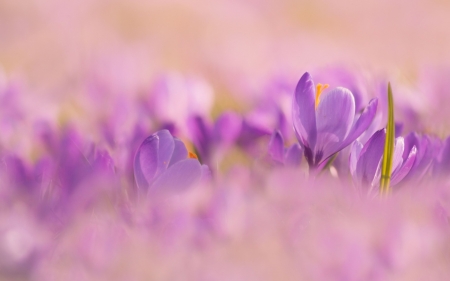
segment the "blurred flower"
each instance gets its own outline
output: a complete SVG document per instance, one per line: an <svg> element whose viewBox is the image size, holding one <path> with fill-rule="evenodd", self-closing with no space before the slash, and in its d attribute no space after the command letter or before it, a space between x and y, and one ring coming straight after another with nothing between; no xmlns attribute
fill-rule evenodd
<svg viewBox="0 0 450 281"><path fill-rule="evenodd" d="M188 152L183 142L172 136L168 130L160 130L144 140L136 153L134 161L134 173L137 187L143 194L147 193L149 197L156 193L166 190L183 190L198 182L203 176L207 176L208 168L200 164L195 154Z"/></svg>
<svg viewBox="0 0 450 281"><path fill-rule="evenodd" d="M386 129L378 130L363 146L358 140L354 142L350 156L350 171L357 184L361 186L370 186L369 192L374 188L379 187L381 176L381 167L386 135ZM416 146L406 146L403 137L397 137L395 140L395 144L391 177L391 186L398 184L410 171L413 166L416 159L417 150ZM405 151L405 146L410 150Z"/></svg>
<svg viewBox="0 0 450 281"><path fill-rule="evenodd" d="M214 124L210 124L204 117L198 115L191 117L188 123L190 136L200 156L201 161L211 167L215 167L227 151L230 148L234 145L241 133L242 127L242 118L233 112L223 112L217 119Z"/></svg>
<svg viewBox="0 0 450 281"><path fill-rule="evenodd" d="M268 153L272 160L276 163L282 165L291 166L295 167L300 165L302 157L302 150L301 146L297 143L293 144L287 148L284 147L284 141L283 137L279 131L275 131L272 135L270 142L269 141Z"/></svg>
<svg viewBox="0 0 450 281"><path fill-rule="evenodd" d="M162 123L174 123L186 137L188 133L186 121L192 116L208 116L214 101L214 92L210 85L205 81L198 77L186 77L177 73L172 73L167 75L163 76L156 80L151 90L150 100L149 104L152 117L158 120Z"/></svg>
<svg viewBox="0 0 450 281"><path fill-rule="evenodd" d="M420 135L414 132L412 132L405 137L405 147L403 155L403 159L406 159L413 147L417 147L417 152L415 161L409 172L404 179L405 182L415 181L419 181L425 178L429 179L429 175L432 168L441 149L441 144L439 140L435 137L430 136L426 135Z"/></svg>

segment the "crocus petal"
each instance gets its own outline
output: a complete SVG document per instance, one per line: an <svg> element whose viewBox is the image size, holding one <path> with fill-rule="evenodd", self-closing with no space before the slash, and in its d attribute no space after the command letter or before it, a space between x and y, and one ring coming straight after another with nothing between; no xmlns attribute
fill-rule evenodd
<svg viewBox="0 0 450 281"><path fill-rule="evenodd" d="M168 130L161 130L154 134L159 138L158 157L158 168L157 175L165 171L169 165L175 146L173 137Z"/></svg>
<svg viewBox="0 0 450 281"><path fill-rule="evenodd" d="M356 169L356 175L358 182L367 184L372 182L376 174L377 168L382 157L384 149L385 135L385 128L376 132L369 140L364 146L360 154Z"/></svg>
<svg viewBox="0 0 450 281"><path fill-rule="evenodd" d="M231 145L238 137L241 131L242 125L242 118L236 114L232 112L226 112L221 114L215 122L214 129L213 133L215 137L215 141L219 141L225 145Z"/></svg>
<svg viewBox="0 0 450 281"><path fill-rule="evenodd" d="M366 108L360 116L354 125L351 129L344 141L336 145L332 150L337 152L341 150L349 145L357 138L369 127L373 120L375 116L377 108L378 103L378 99L372 99Z"/></svg>
<svg viewBox="0 0 450 281"><path fill-rule="evenodd" d="M438 163L436 165L436 171L440 176L444 176L449 173L450 169L450 137L449 137L444 141L443 146L440 155Z"/></svg>
<svg viewBox="0 0 450 281"><path fill-rule="evenodd" d="M306 72L301 78L297 84L294 96L292 109L293 119L293 124L296 135L301 145L310 148L313 152L315 147L317 134L316 123L315 100L315 92L314 83L310 74Z"/></svg>
<svg viewBox="0 0 450 281"><path fill-rule="evenodd" d="M144 140L144 141L139 148L135 156L134 163L134 170L135 180L138 188L146 190L155 177L158 166L158 155L159 139L157 135L153 135Z"/></svg>
<svg viewBox="0 0 450 281"><path fill-rule="evenodd" d="M201 179L202 181L206 181L211 180L212 176L212 173L210 169L207 165L203 164L202 166L201 164Z"/></svg>
<svg viewBox="0 0 450 281"><path fill-rule="evenodd" d="M329 149L333 147L333 143L342 142L347 135L352 125L355 114L355 105L354 98L351 92L344 88L339 87L321 96L323 97L317 108L316 114L317 130L317 139L315 152L323 151L323 159L326 159L330 156L336 152Z"/></svg>
<svg viewBox="0 0 450 281"><path fill-rule="evenodd" d="M412 132L405 139L405 150L402 158L406 159L414 146L417 148L417 152L413 167L404 180L409 180L413 178L413 177L419 180L423 177L430 167L432 163L437 155L436 144L427 136L419 137L416 133Z"/></svg>
<svg viewBox="0 0 450 281"><path fill-rule="evenodd" d="M286 166L288 166L295 167L300 165L302 158L302 151L301 146L297 143L295 143L288 148L285 154L285 158L284 162Z"/></svg>
<svg viewBox="0 0 450 281"><path fill-rule="evenodd" d="M284 157L284 143L283 138L280 133L279 131L278 131L273 134L269 143L268 153L272 158L272 159L281 163L283 163Z"/></svg>
<svg viewBox="0 0 450 281"><path fill-rule="evenodd" d="M134 161L134 172L137 185L139 189L147 189L148 187L153 181L157 177L166 170L169 165L175 146L173 137L168 130L161 130L144 140L136 153Z"/></svg>
<svg viewBox="0 0 450 281"><path fill-rule="evenodd" d="M352 144L349 161L349 166L351 175L354 177L357 175L355 174L357 165L363 145L357 140Z"/></svg>
<svg viewBox="0 0 450 281"><path fill-rule="evenodd" d="M180 140L176 138L174 138L174 148L172 156L170 160L169 166L170 166L188 157L188 152L186 148L184 143Z"/></svg>
<svg viewBox="0 0 450 281"><path fill-rule="evenodd" d="M200 179L202 174L202 169L200 164L197 159L191 159L187 158L189 159L182 160L169 167L161 176L156 179L149 189L148 196L152 196L155 192L159 192L165 190L183 190L189 187Z"/></svg>
<svg viewBox="0 0 450 281"><path fill-rule="evenodd" d="M416 159L417 151L416 147L414 146L411 150L411 151L408 157L401 167L392 173L391 180L391 185L393 186L397 184L403 179L407 176L413 166Z"/></svg>
<svg viewBox="0 0 450 281"><path fill-rule="evenodd" d="M206 160L210 158L211 147L212 141L211 139L212 131L211 125L201 116L194 116L188 120L188 125L191 139L192 139L202 159Z"/></svg>
<svg viewBox="0 0 450 281"><path fill-rule="evenodd" d="M400 168L403 163L404 142L404 141L403 137L399 137L395 139L395 141L394 152L392 166L392 174L398 169Z"/></svg>

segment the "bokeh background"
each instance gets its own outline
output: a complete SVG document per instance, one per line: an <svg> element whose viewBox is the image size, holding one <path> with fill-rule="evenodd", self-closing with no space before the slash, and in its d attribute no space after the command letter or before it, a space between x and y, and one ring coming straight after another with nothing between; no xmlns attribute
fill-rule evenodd
<svg viewBox="0 0 450 281"><path fill-rule="evenodd" d="M153 75L169 70L204 76L215 84L217 89L233 85L258 89L263 81L274 75L291 75L297 79L308 68L339 63L352 64L381 71L400 72L409 79L413 79L426 67L444 65L450 63L450 16L450 3L444 0L354 1L304 1L276 0L222 1L132 0L128 1L110 0L81 0L77 1L33 0L14 1L2 0L0 4L0 62L7 76L19 76L31 86L34 94L60 98L75 95L84 89L84 78L92 72L101 77L110 76L115 81L114 90L131 91L130 87L146 87Z"/></svg>

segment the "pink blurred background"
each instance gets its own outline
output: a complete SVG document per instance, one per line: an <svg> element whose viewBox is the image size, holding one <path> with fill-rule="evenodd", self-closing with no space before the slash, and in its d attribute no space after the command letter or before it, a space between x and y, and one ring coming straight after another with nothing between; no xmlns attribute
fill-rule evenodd
<svg viewBox="0 0 450 281"><path fill-rule="evenodd" d="M409 79L414 79L419 68L423 66L446 64L450 62L450 16L450 2L442 0L356 1L329 1L255 0L246 1L154 0L150 1L88 0L69 1L41 0L16 1L0 0L0 63L7 75L20 75L37 93L54 96L76 94L82 86L81 82L89 72L95 71L96 75L112 77L124 91L137 85L145 86L152 75L167 70L186 72L204 76L218 87L232 83L252 88L271 75L293 73L298 76L301 72L313 67L343 62L390 72L399 71Z"/></svg>

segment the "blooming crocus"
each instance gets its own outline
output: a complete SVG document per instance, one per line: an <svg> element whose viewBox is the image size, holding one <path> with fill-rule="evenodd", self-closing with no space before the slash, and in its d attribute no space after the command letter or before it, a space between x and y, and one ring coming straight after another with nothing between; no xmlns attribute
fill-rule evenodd
<svg viewBox="0 0 450 281"><path fill-rule="evenodd" d="M299 166L301 162L302 150L298 143L293 144L287 148L284 147L284 142L282 134L278 130L272 134L271 139L269 143L268 152L269 155L275 163L288 166Z"/></svg>
<svg viewBox="0 0 450 281"><path fill-rule="evenodd" d="M367 185L372 188L379 187L381 176L381 166L386 136L386 129L378 130L363 146L358 140L354 142L350 156L350 171L355 182L360 185ZM392 167L391 180L390 184L393 186L397 184L407 176L414 164L416 158L417 152L416 146L405 145L405 141L403 137L397 137L395 140L393 160ZM405 154L405 146L409 150Z"/></svg>
<svg viewBox="0 0 450 281"><path fill-rule="evenodd" d="M182 141L172 136L168 130L160 130L144 140L136 153L134 161L134 173L137 186L139 190L148 194L154 194L161 190L172 189L181 190L189 187L199 181L202 175L206 173L207 167L201 165L194 153L189 152Z"/></svg>
<svg viewBox="0 0 450 281"><path fill-rule="evenodd" d="M377 99L372 99L357 120L355 120L355 101L351 92L347 89L340 87L336 88L321 95L328 86L319 84L315 87L314 83L310 74L306 72L301 78L297 85L294 96L292 105L293 123L297 138L303 149L306 160L311 168L316 168L327 160L333 155L349 145L365 131L371 123L375 115L377 107Z"/></svg>

